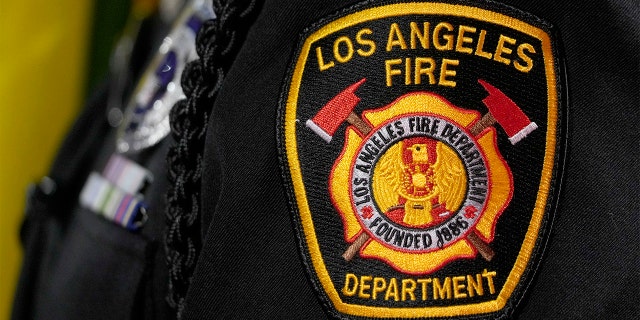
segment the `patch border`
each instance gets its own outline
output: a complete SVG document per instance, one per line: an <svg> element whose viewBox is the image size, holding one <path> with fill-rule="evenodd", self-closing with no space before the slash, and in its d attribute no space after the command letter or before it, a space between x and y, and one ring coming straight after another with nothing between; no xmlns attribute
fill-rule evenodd
<svg viewBox="0 0 640 320"><path fill-rule="evenodd" d="M564 68L560 55L559 37L550 25L532 15L505 5L489 1L479 1L483 8L477 7L466 1L453 3L433 2L388 2L372 7L375 3L366 1L345 9L305 30L302 35L308 35L296 50L295 63L289 69L290 73L285 82L281 99L280 120L285 121L278 126L278 140L283 168L289 173L285 175L289 196L294 195L295 201L290 197L289 202L295 213L296 228L302 227L303 234L297 234L300 245L307 248L302 252L306 267L313 270L311 277L318 291L321 286L324 293L322 301L333 305L331 312L340 316L350 316L385 318L401 317L409 318L467 316L485 317L498 312L510 312L522 296L514 302L510 300L517 291L525 290L530 284L534 273L540 262L531 260L543 253L548 237L542 227L552 222L559 198L566 150L562 134L566 135L567 125L565 110L567 96L563 84L566 76L562 72ZM541 44L547 84L547 129L545 151L537 197L528 228L516 259L502 289L494 300L476 303L452 306L406 307L398 308L356 305L343 302L326 269L317 240L298 159L296 128L297 101L303 72L313 43L337 31L371 20L414 14L450 16L476 20L509 28L536 38ZM547 31L517 18L523 16L530 20L537 20ZM511 13L513 17L489 10ZM529 279L521 283L523 274ZM551 36L555 38L555 46L551 41Z"/></svg>

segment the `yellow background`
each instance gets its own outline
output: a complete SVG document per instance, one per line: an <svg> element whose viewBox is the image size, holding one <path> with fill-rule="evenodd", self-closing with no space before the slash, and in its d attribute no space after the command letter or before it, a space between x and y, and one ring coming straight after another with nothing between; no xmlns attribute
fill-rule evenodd
<svg viewBox="0 0 640 320"><path fill-rule="evenodd" d="M18 239L18 231L24 206L24 196L27 185L46 174L56 150L79 108L83 96L88 37L90 33L93 1L81 0L34 1L0 0L0 319L9 318L10 311L22 254Z"/></svg>

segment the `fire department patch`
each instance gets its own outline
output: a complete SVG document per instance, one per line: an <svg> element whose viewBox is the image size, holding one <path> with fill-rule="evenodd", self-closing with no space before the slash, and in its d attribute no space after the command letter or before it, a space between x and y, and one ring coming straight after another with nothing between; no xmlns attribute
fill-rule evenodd
<svg viewBox="0 0 640 320"><path fill-rule="evenodd" d="M280 148L297 232L308 272L330 315L341 318L495 318L512 313L534 274L547 239L558 196L564 150L565 124L563 74L555 37L549 24L524 12L492 2L482 1L416 2L399 1L380 4L368 2L346 10L315 25L304 33L283 92L279 130Z"/></svg>

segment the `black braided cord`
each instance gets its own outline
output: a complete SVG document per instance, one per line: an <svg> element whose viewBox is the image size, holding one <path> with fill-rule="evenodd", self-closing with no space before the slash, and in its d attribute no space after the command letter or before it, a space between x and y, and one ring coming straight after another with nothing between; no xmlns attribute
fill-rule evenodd
<svg viewBox="0 0 640 320"><path fill-rule="evenodd" d="M188 64L182 75L182 87L187 99L177 102L172 109L170 119L172 134L176 142L170 149L167 157L170 185L167 195L165 249L169 274L169 281L167 301L176 313L177 319L181 318L187 291L191 282L201 246L200 206L204 143L209 119L214 101L221 87L224 77L240 48L248 28L258 9L257 0L213 0L213 6L216 18L205 22L198 33L196 41L196 49L199 59Z"/></svg>

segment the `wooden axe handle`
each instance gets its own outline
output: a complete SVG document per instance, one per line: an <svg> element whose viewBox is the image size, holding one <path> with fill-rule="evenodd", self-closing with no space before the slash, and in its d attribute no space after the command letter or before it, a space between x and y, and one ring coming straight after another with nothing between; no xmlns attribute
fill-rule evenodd
<svg viewBox="0 0 640 320"><path fill-rule="evenodd" d="M491 261L495 255L495 253L490 246L486 243L477 235L475 230L472 230L467 236L467 240L471 241L470 242L477 250L486 261Z"/></svg>
<svg viewBox="0 0 640 320"><path fill-rule="evenodd" d="M497 122L493 115L489 112L488 112L477 122L470 128L470 132L473 136L477 136L478 135L485 129L489 127L494 125Z"/></svg>
<svg viewBox="0 0 640 320"><path fill-rule="evenodd" d="M363 245L368 241L370 237L366 232L362 232L343 254L343 258L347 261L351 261ZM349 124L353 125L362 135L368 135L372 129L369 125L356 114L352 111L347 117L346 120Z"/></svg>
<svg viewBox="0 0 640 320"><path fill-rule="evenodd" d="M372 129L368 124L352 111L348 116L347 115L346 121L352 125L365 136L369 134Z"/></svg>
<svg viewBox="0 0 640 320"><path fill-rule="evenodd" d="M365 232L363 231L356 239L347 249L343 254L342 256L347 262L351 261L358 252L363 245L370 239L369 235Z"/></svg>

